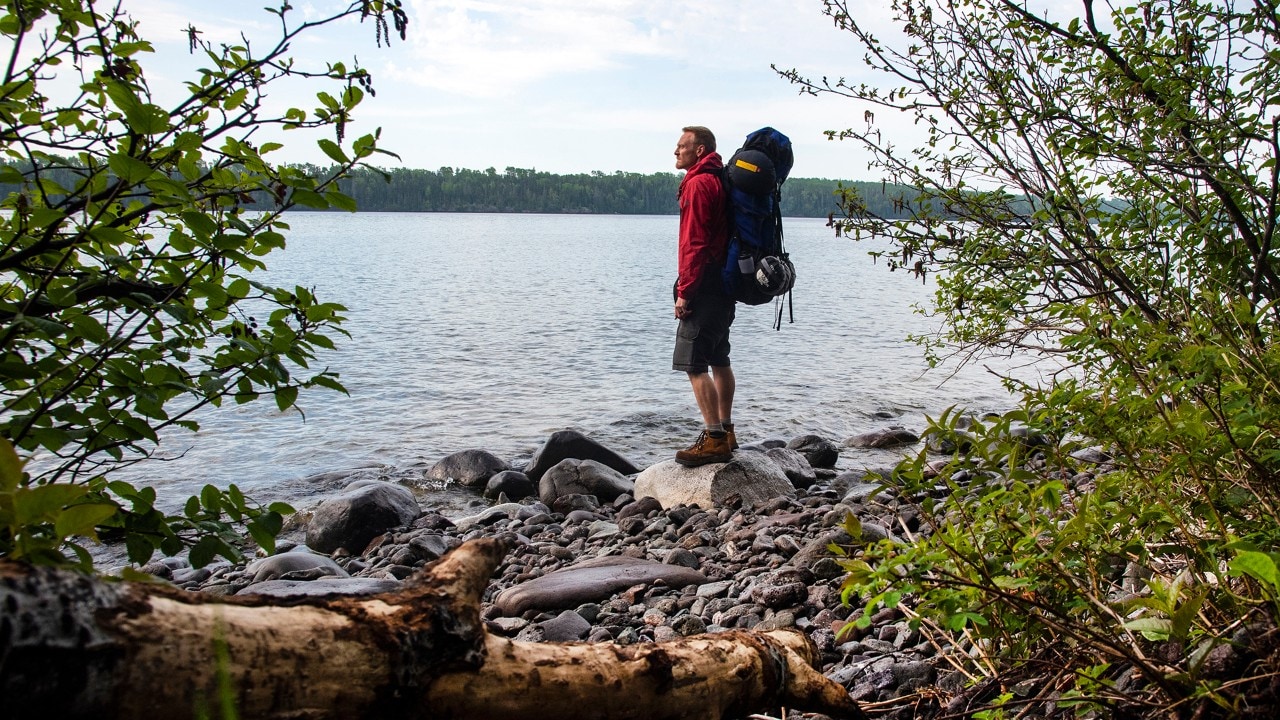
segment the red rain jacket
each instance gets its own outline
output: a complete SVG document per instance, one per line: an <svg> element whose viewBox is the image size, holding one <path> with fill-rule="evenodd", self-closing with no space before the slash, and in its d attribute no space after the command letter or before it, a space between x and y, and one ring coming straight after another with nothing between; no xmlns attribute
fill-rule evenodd
<svg viewBox="0 0 1280 720"><path fill-rule="evenodd" d="M680 216L679 234L677 295L688 300L695 294L710 264L712 272L718 272L726 259L729 237L729 229L725 204L726 200L719 174L723 167L722 158L718 153L712 152L700 159L687 173L681 182L678 193Z"/></svg>

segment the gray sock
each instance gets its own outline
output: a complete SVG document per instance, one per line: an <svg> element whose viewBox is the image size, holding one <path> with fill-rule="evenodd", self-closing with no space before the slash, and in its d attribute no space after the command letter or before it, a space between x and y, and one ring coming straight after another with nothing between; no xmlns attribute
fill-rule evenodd
<svg viewBox="0 0 1280 720"><path fill-rule="evenodd" d="M722 423L718 423L713 425L711 424L706 425L706 429L709 434L724 434L725 432L724 428Z"/></svg>

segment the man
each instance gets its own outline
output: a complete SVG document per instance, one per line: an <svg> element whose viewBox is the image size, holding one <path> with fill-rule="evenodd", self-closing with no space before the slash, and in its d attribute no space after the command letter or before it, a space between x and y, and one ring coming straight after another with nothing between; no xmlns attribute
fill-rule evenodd
<svg viewBox="0 0 1280 720"><path fill-rule="evenodd" d="M701 126L684 127L675 151L676 169L688 171L681 183L678 195L680 212L678 256L678 276L675 287L674 315L679 321L673 357L673 369L687 373L705 428L693 445L676 453L676 462L689 467L730 460L736 444L732 421L732 406L736 384L729 360L729 330L735 316L735 301L724 292L720 273L726 258L729 238L729 227L720 175L723 164L711 131Z"/></svg>

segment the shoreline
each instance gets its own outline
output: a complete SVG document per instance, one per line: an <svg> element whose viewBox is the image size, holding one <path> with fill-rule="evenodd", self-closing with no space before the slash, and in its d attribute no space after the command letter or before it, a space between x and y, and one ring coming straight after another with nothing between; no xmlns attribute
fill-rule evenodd
<svg viewBox="0 0 1280 720"><path fill-rule="evenodd" d="M819 649L816 669L843 687L859 702L903 703L904 714L894 711L884 717L927 717L946 705L938 699L960 697L970 678L941 660L940 652L964 653L973 648L943 646L921 635L896 608L877 611L866 630L845 626L860 613L860 598L841 604L841 583L845 573L827 546L833 542L852 549L857 546L842 527L848 513L860 519L864 542L887 538L899 541L920 529L921 519L912 502L882 481L868 481L869 471L810 467L801 470L793 498L780 497L752 506L732 502L708 509L689 504L663 508L656 500L625 493L606 503L582 494L567 495L549 506L535 495L518 502L501 502L469 516L452 518L428 509L412 522L381 533L360 552L339 550L324 556L295 543L310 513L299 512L286 527L276 555L237 566L224 562L194 571L171 559L151 563L142 568L187 589L218 595L259 593L284 595L326 592L380 592L396 588L419 569L469 539L500 537L514 546L494 574L483 596L482 613L490 633L513 639L538 642L606 642L629 645L739 629L766 630L793 628L803 631ZM513 612L503 593L592 558L627 558L703 574L706 581L683 585L662 579L640 582L584 602L569 599ZM766 453L767 447L745 446L736 453Z"/></svg>

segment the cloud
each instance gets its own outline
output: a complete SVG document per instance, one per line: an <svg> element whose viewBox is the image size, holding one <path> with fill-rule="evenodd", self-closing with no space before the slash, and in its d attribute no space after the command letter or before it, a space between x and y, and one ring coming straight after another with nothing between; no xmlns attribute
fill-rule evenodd
<svg viewBox="0 0 1280 720"><path fill-rule="evenodd" d="M398 65L392 70L399 80L460 95L494 97L512 94L522 87L566 75L625 70L640 62L663 60L677 63L691 54L715 53L714 22L723 8L734 8L737 4L716 0L700 3L674 2L670 0L526 0L501 4L487 0L411 0L412 67Z"/></svg>

